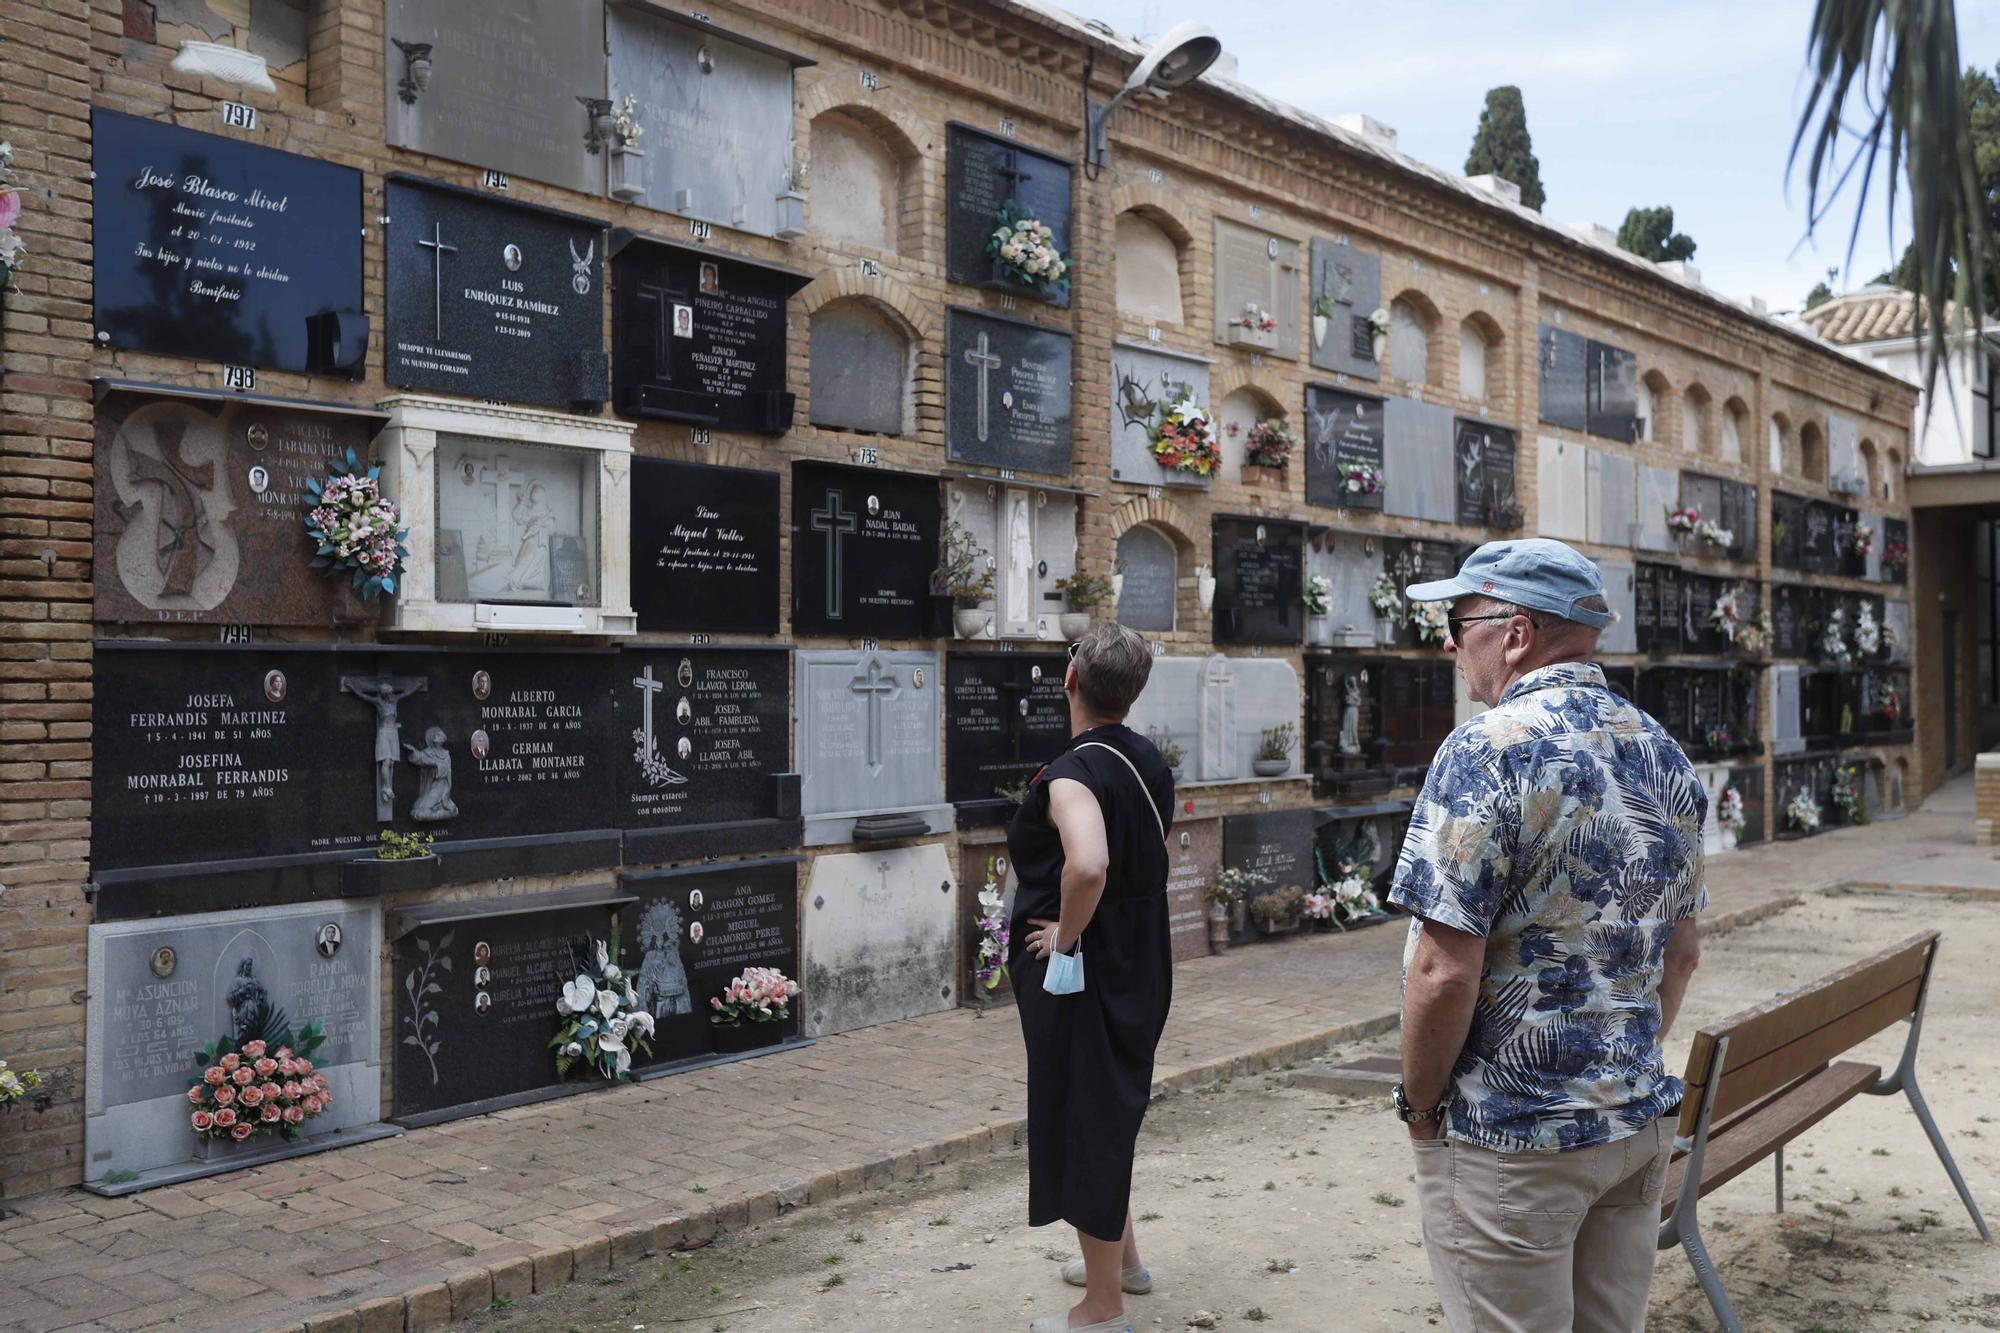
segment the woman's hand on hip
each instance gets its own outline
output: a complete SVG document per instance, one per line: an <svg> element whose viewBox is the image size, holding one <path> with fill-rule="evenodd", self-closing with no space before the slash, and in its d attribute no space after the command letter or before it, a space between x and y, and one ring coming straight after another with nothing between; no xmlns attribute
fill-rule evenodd
<svg viewBox="0 0 2000 1333"><path fill-rule="evenodd" d="M1059 944L1060 923L1043 919L1031 919L1029 924L1034 928L1028 934L1025 941L1028 951L1036 958L1046 960L1052 952L1064 947Z"/></svg>

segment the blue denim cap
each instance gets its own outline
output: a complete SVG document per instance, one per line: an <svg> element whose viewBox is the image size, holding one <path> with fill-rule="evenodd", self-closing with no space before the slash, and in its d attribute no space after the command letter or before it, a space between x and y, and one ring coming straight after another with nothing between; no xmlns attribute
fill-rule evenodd
<svg viewBox="0 0 2000 1333"><path fill-rule="evenodd" d="M1609 625L1614 617L1609 613L1583 609L1576 602L1605 593L1602 576L1594 562L1562 542L1542 537L1488 542L1469 554L1455 578L1408 586L1405 596L1412 602L1451 601L1463 596L1481 595L1552 614L1598 629Z"/></svg>

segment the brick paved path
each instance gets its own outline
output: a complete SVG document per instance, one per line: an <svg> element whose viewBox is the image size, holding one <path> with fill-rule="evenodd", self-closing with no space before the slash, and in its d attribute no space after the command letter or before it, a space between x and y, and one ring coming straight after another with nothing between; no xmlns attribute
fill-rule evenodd
<svg viewBox="0 0 2000 1333"><path fill-rule="evenodd" d="M430 1328L489 1305L496 1293L519 1295L802 1205L912 1177L925 1167L1014 1143L1024 1106L1018 1029L1011 1009L949 1012L826 1039L809 1049L424 1129L393 1139L115 1200L68 1190L28 1199L0 1225L0 1329L261 1328L376 1331ZM1182 965L1157 1073L1169 1088L1260 1068L1392 1025L1403 930L1390 927L1262 945ZM1804 893L1852 879L1884 879L1918 861L1949 865L1962 886L2000 890L2000 862L1970 846L1970 818L1946 804L1898 823L1748 851L1716 861L1710 878L1716 925L1763 915Z"/></svg>

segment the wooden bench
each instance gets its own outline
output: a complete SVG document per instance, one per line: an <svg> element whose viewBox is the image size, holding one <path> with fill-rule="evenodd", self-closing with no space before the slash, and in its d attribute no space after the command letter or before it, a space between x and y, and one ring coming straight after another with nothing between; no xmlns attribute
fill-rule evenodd
<svg viewBox="0 0 2000 1333"><path fill-rule="evenodd" d="M1663 1199L1659 1249L1682 1246L1725 1331L1742 1330L1701 1240L1698 1200L1768 1157L1775 1160L1777 1211L1784 1210L1784 1145L1858 1095L1904 1093L1984 1241L1992 1237L1918 1089L1915 1064L1938 938L1932 931L1910 939L1783 996L1697 1031L1689 1057L1675 1151ZM1838 1058L1868 1038L1905 1019L1911 1024L1898 1065L1886 1078L1877 1066Z"/></svg>

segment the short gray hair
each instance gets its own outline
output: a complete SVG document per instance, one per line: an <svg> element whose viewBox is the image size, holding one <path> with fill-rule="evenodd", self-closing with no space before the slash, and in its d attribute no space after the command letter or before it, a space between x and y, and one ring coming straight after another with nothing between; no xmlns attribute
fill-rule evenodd
<svg viewBox="0 0 2000 1333"><path fill-rule="evenodd" d="M1573 621L1558 614L1525 607L1504 600L1489 598L1490 614L1525 616L1537 630L1545 631L1550 629L1567 627L1588 630L1594 635L1601 632L1599 627L1586 625L1580 621ZM1593 594L1574 600L1575 609L1603 614L1611 614L1611 609L1604 596Z"/></svg>
<svg viewBox="0 0 2000 1333"><path fill-rule="evenodd" d="M1154 654L1142 635L1113 621L1093 626L1077 643L1074 658L1077 670L1078 692L1093 715L1113 720L1123 719L1149 679Z"/></svg>

